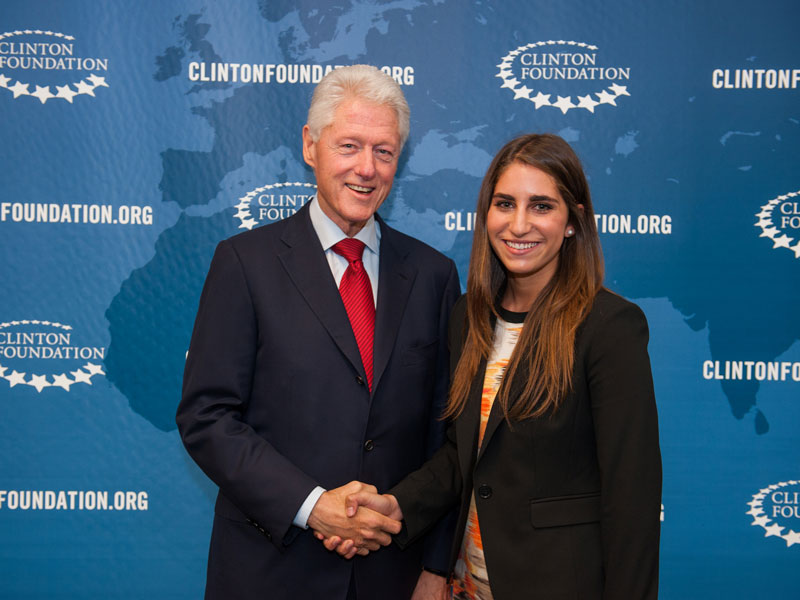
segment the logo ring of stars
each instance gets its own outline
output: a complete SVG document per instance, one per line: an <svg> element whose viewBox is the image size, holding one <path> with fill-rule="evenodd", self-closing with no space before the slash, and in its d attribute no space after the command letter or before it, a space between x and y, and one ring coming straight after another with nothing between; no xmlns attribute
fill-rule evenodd
<svg viewBox="0 0 800 600"><path fill-rule="evenodd" d="M87 362L87 364L75 371L70 372L71 377L65 373L52 375L53 381L49 381L46 375L32 373L30 379L26 379L27 373L14 370L7 375L8 368L0 364L0 378L8 381L11 388L21 384L33 387L40 393L45 387L60 387L70 392L70 386L77 383L85 383L92 386L91 378L95 375L104 375L105 373L100 365ZM0 323L0 329L22 325L42 325L70 331L74 328L70 326L55 322L39 320L20 320Z"/></svg>
<svg viewBox="0 0 800 600"><path fill-rule="evenodd" d="M593 99L590 94L583 96L577 95L577 104L572 100L572 96L559 96L555 102L550 100L552 94L545 94L540 90L534 98L530 96L535 90L523 85L515 77L510 68L518 55L526 50L545 46L564 45L577 47L595 51L598 47L581 42L558 40L548 40L523 45L508 53L497 66L499 71L496 77L504 79L501 88L509 88L514 94L514 100L525 99L533 103L536 110L544 106L550 106L560 109L564 115L570 110L576 108L583 108L594 114L595 107L601 104L609 104L616 107L616 99L622 96L630 96L626 86L614 84L607 89L594 93L598 100Z"/></svg>
<svg viewBox="0 0 800 600"><path fill-rule="evenodd" d="M748 504L752 509L745 514L751 515L754 519L751 525L758 525L766 531L764 537L776 536L782 538L786 543L787 547L800 543L800 533L790 529L786 534L781 533L786 527L773 523L769 517L764 513L763 506L763 500L769 493L782 488L800 485L800 481L795 480L791 480L771 485L759 490L760 491L752 496L753 499Z"/></svg>
<svg viewBox="0 0 800 600"><path fill-rule="evenodd" d="M239 203L235 207L238 211L234 216L239 219L241 223L239 228L251 230L258 224L257 220L253 219L250 210L250 206L253 199L258 195L268 190L295 186L311 188L316 188L316 184L299 182L289 182L285 183L278 183L266 185L255 189L239 199Z"/></svg>
<svg viewBox="0 0 800 600"><path fill-rule="evenodd" d="M38 98L43 105L50 99L63 99L72 104L74 96L84 94L94 97L94 90L99 87L109 87L104 78L91 74L84 80L71 83L77 91L72 90L69 83L63 86L55 85L57 93L53 94L48 86L35 85L36 90L32 92L28 91L31 84L17 80L14 85L10 85L11 79L0 72L0 89L5 89L12 93L14 99L23 96L32 96ZM17 31L0 33L0 40L20 35L44 35L71 41L75 39L75 37L56 32L37 30L15 30Z"/></svg>
<svg viewBox="0 0 800 600"><path fill-rule="evenodd" d="M763 231L758 237L768 237L773 243L773 249L781 247L786 248L794 252L795 258L800 258L800 239L793 246L792 243L795 239L785 234L779 235L782 232L776 228L772 219L772 214L776 206L787 200L800 196L800 190L779 196L769 201L761 207L761 211L754 215L759 219L754 226L758 227Z"/></svg>

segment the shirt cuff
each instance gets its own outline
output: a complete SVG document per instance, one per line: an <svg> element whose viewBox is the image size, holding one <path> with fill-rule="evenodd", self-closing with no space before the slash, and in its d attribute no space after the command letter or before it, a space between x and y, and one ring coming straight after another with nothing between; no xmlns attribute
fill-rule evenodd
<svg viewBox="0 0 800 600"><path fill-rule="evenodd" d="M308 529L307 521L313 509L320 497L326 490L320 486L316 486L307 497L296 514L293 521L294 525L303 529Z"/></svg>

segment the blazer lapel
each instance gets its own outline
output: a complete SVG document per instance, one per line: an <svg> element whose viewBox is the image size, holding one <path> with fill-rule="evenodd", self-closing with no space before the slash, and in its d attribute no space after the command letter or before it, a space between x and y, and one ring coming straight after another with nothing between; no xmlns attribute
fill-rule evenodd
<svg viewBox="0 0 800 600"><path fill-rule="evenodd" d="M364 374L361 358L349 320L334 279L318 238L312 226L306 205L294 216L286 219L286 229L281 238L286 248L277 255L288 275L312 310L328 332L341 351L359 373Z"/></svg>
<svg viewBox="0 0 800 600"><path fill-rule="evenodd" d="M465 407L455 423L458 446L459 461L462 473L471 473L476 459L480 419L480 408L486 364L484 360L478 370L477 376L473 380Z"/></svg>
<svg viewBox="0 0 800 600"><path fill-rule="evenodd" d="M418 270L406 260L407 252L397 245L395 232L390 228L376 215L381 232L380 247L378 296L376 312L373 354L373 394L377 389L392 353L410 292Z"/></svg>

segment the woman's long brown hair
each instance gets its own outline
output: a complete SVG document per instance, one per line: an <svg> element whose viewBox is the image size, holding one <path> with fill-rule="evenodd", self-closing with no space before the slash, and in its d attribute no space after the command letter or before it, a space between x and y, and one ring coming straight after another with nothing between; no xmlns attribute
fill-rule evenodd
<svg viewBox="0 0 800 600"><path fill-rule="evenodd" d="M556 272L534 302L526 316L521 334L511 357L497 398L508 420L522 420L555 411L570 389L574 358L575 333L589 311L603 280L603 260L588 186L580 161L570 146L558 136L547 134L530 134L515 138L504 146L491 163L480 189L467 284L467 335L464 348L455 372L444 417L456 417L463 411L473 381L483 360L488 359L493 345L492 316L497 317L496 303L507 279L506 271L489 244L486 221L496 183L508 166L517 162L538 168L552 177L569 211L568 221L575 230L574 235L563 240ZM528 374L521 393L509 398L510 383L520 371Z"/></svg>

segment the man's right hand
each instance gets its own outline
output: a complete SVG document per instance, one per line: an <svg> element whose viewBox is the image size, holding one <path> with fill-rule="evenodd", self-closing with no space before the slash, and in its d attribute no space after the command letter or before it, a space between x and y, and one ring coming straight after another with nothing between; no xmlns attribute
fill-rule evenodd
<svg viewBox="0 0 800 600"><path fill-rule="evenodd" d="M388 516L368 506L371 498L383 498L377 495L377 489L373 486L354 481L346 485L323 493L312 510L308 520L308 526L312 528L318 538L326 540L326 548L332 549L339 545L339 541L345 540L346 549L337 548L338 553L350 559L356 553L364 555L391 543L391 535L399 533L401 526L399 519ZM353 498L349 506L345 506L347 498ZM378 503L377 508L385 508L383 504Z"/></svg>

